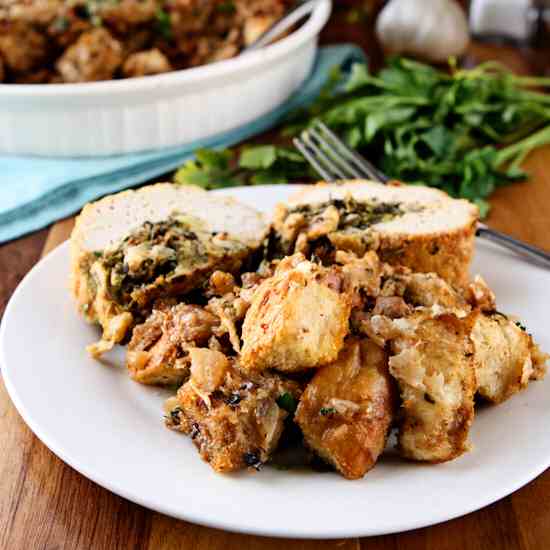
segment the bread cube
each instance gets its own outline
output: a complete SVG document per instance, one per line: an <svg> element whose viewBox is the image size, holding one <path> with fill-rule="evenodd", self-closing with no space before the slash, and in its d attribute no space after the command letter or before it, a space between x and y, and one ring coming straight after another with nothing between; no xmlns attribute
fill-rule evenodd
<svg viewBox="0 0 550 550"><path fill-rule="evenodd" d="M401 418L398 439L400 452L406 458L431 462L443 462L457 457L469 449L468 434L474 415L474 394L476 390L474 347L470 338L476 314L460 318L453 314L434 316L418 313L407 318L394 321L401 333L391 343L395 355L389 359L390 372L399 384L402 401Z"/></svg>
<svg viewBox="0 0 550 550"><path fill-rule="evenodd" d="M397 394L388 371L388 358L384 350L368 339L354 339L347 341L337 360L319 369L302 395L295 418L303 433L306 443L324 459L335 467L347 479L360 479L371 469L384 449L389 429L393 418Z"/></svg>
<svg viewBox="0 0 550 550"><path fill-rule="evenodd" d="M264 281L255 292L242 327L242 348L241 363L246 370L260 371L270 368L285 372L292 372L315 368L335 360L343 345L344 339L348 331L348 323L351 307L351 298L349 292L345 291L343 276L338 267L328 268L305 260L301 253L281 261L273 277Z"/></svg>
<svg viewBox="0 0 550 550"><path fill-rule="evenodd" d="M475 345L477 385L479 394L486 399L494 403L499 403L504 401L527 386L531 378L536 378L535 369L538 365L537 358L537 349L531 337L519 323L498 312L490 314L479 314L472 333L472 339Z"/></svg>
<svg viewBox="0 0 550 550"><path fill-rule="evenodd" d="M220 353L209 349L196 348L189 350L191 362L191 377L179 390L176 396L168 400L165 405L167 426L190 436L202 457L217 472L230 472L248 467L259 469L277 446L290 407L300 396L300 388L295 382L286 381L275 375L248 374L243 372L236 363Z"/></svg>

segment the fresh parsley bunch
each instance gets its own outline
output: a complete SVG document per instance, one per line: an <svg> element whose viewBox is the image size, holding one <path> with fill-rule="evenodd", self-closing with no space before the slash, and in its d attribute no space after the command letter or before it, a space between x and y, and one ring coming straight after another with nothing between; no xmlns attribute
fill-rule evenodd
<svg viewBox="0 0 550 550"><path fill-rule="evenodd" d="M449 72L444 72L425 64L401 57L391 59L377 75L371 74L366 64L356 63L347 77L335 68L327 85L316 101L307 108L293 114L282 131L285 136L294 135L317 119L321 119L353 148L357 149L389 176L411 184L421 184L443 189L452 196L465 198L477 203L483 216L488 211L488 203L484 200L499 186L526 179L527 175L519 167L524 158L534 149L550 142L550 95L535 91L534 87L550 87L550 79L514 75L496 62L488 62L470 70L458 69L451 59ZM290 149L264 145L244 149L241 153L200 151L196 161L190 161L177 172L176 180L185 183L197 183L208 188L230 185L303 181L313 176L300 154Z"/></svg>
<svg viewBox="0 0 550 550"><path fill-rule="evenodd" d="M212 149L200 149L195 152L195 159L188 161L176 171L175 178L177 183L198 185L206 189L215 189L234 186L248 185L286 183L290 181L299 181L315 177L313 171L300 153L289 148L272 145L258 145L244 148L240 151L227 149L216 150Z"/></svg>

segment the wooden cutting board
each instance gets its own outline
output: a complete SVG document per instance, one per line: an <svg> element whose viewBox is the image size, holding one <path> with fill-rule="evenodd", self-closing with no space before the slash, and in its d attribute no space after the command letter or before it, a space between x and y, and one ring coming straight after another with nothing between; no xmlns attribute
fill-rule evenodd
<svg viewBox="0 0 550 550"><path fill-rule="evenodd" d="M392 536L336 541L305 541L272 539L234 534L190 524L142 508L99 487L66 465L48 450L32 433L17 414L2 384L0 384L0 427L4 447L0 452L0 549L96 549L179 549L214 550L277 549L284 545L285 550L304 549L373 549L382 548L416 550L470 549L487 548L540 549L550 548L550 475L548 471L516 493L484 509L461 518L432 527ZM492 200L493 210L488 222L496 228L550 250L550 147L536 153L527 160L526 167L532 174L532 182L500 189ZM53 225L45 244L44 254L68 238L73 225L73 218ZM310 522L316 519L308 516L305 508L304 520Z"/></svg>

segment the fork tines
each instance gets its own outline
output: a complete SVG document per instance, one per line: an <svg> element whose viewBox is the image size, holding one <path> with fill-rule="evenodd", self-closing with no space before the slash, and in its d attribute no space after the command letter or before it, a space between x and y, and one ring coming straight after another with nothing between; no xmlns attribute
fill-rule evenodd
<svg viewBox="0 0 550 550"><path fill-rule="evenodd" d="M373 165L348 146L321 121L315 121L313 125L301 132L300 137L294 138L293 143L315 170L327 181L333 181L358 178L368 178L375 181L386 183L390 179Z"/></svg>

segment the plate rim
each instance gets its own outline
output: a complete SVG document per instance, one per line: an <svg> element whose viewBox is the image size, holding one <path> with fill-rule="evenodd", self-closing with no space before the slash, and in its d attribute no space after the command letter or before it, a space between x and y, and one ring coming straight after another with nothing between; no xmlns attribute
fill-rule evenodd
<svg viewBox="0 0 550 550"><path fill-rule="evenodd" d="M364 537L398 533L431 526L463 516L481 509L513 493L537 477L550 467L550 455L519 475L513 478L512 482L502 484L486 498L477 498L469 505L448 514L443 506L440 512L433 514L431 519L417 519L412 515L396 521L394 526L390 529L373 526L358 527L353 530L340 531L336 522L330 529L317 525L314 533L283 525L277 525L273 530L261 527L241 527L229 519L208 520L191 511L189 514L173 510L169 505L165 507L156 503L152 504L147 498L118 484L117 480L108 479L64 452L63 446L47 428L42 427L20 397L18 390L10 375L10 364L7 360L5 340L8 326L19 299L45 265L57 261L59 257L69 253L69 239L58 245L32 267L19 284L8 301L0 326L0 364L2 368L0 372L8 394L20 416L35 435L45 446L66 464L95 483L115 494L132 502L174 518L208 527L226 530L230 532L278 538L321 539L336 539Z"/></svg>

